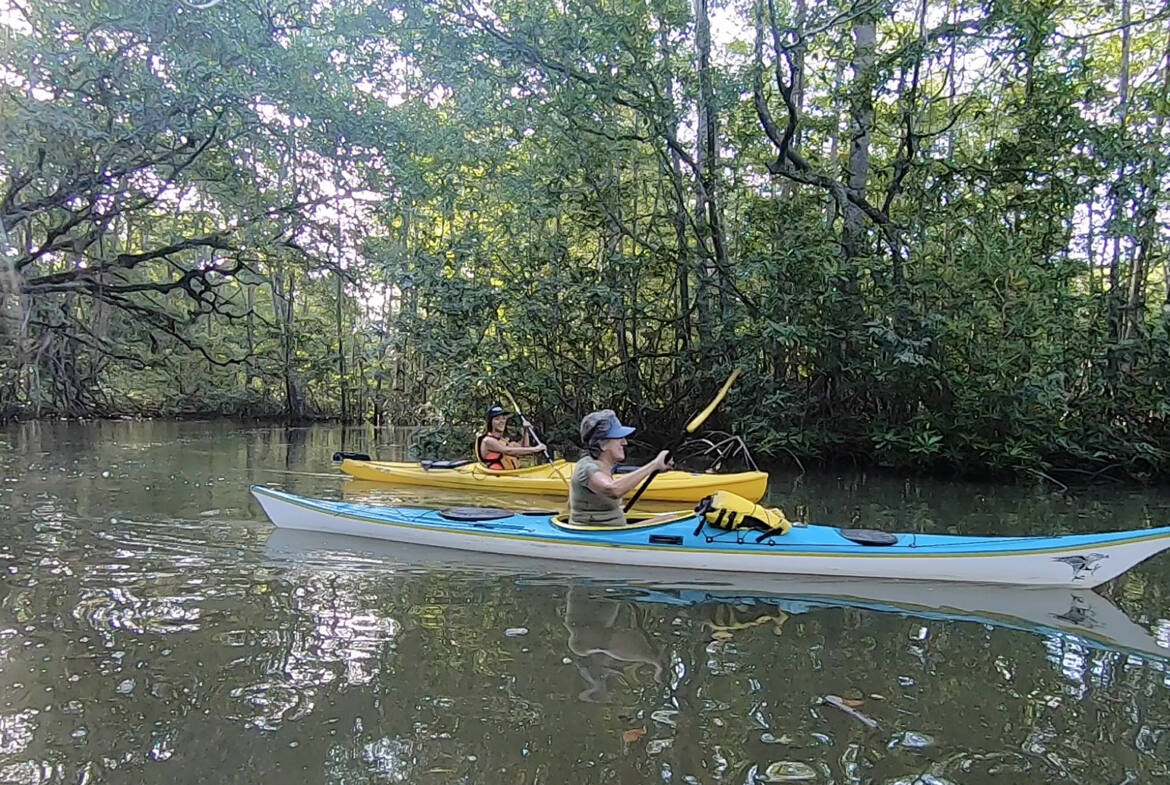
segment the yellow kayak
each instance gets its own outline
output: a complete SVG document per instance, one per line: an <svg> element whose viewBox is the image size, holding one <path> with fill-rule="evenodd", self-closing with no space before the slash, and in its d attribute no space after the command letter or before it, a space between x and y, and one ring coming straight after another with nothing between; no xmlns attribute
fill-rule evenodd
<svg viewBox="0 0 1170 785"><path fill-rule="evenodd" d="M347 458L339 465L343 472L359 480L472 491L503 492L563 496L568 494L568 482L575 463L560 460L547 464L513 470L492 470L473 462L387 462L358 460ZM726 490L753 501L761 500L766 491L768 474L758 471L726 474L667 471L656 476L642 498L653 500L696 502L720 490Z"/></svg>

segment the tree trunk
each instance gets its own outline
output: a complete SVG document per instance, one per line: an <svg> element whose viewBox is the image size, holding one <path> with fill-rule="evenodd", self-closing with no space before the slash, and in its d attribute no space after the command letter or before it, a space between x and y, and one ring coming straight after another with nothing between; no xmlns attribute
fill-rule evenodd
<svg viewBox="0 0 1170 785"><path fill-rule="evenodd" d="M703 260L699 273L697 284L698 331L701 353L706 354L711 348L710 330L713 320L713 309L710 296L712 291L711 280L713 273L709 240L710 228L708 223L707 194L704 186L710 125L714 120L710 115L711 107L708 101L710 82L709 64L710 48L710 33L707 0L694 0L696 51L700 85L697 111L697 134L695 160L699 171L695 196L695 220L699 252Z"/></svg>
<svg viewBox="0 0 1170 785"><path fill-rule="evenodd" d="M1109 280L1108 319L1110 334L1114 341L1121 341L1125 331L1123 310L1124 302L1121 267L1122 245L1126 215L1127 200L1121 186L1126 180L1125 161L1118 165L1113 191L1112 242L1112 253L1109 264ZM1121 58L1118 85L1118 101L1117 114L1121 148L1125 147L1129 102L1130 50L1130 0L1121 0Z"/></svg>
<svg viewBox="0 0 1170 785"><path fill-rule="evenodd" d="M1163 324L1170 327L1170 253L1164 253L1165 275L1164 273L1165 295L1163 310ZM1168 33L1163 58L1163 95L1170 95L1170 33ZM1168 119L1164 113L1159 117L1159 126L1164 128Z"/></svg>
<svg viewBox="0 0 1170 785"><path fill-rule="evenodd" d="M875 57L876 25L874 17L867 13L858 16L854 23L853 32L855 43L853 62L853 74L850 146L847 180L847 186L851 193L864 197L868 178L870 134L874 118L873 93L875 77ZM844 210L843 249L846 259L855 259L866 252L864 213L852 203L846 203Z"/></svg>
<svg viewBox="0 0 1170 785"><path fill-rule="evenodd" d="M1128 296L1126 305L1127 325L1124 334L1126 338L1143 333L1146 304L1145 289L1159 230L1158 209L1161 196L1159 163L1156 154L1151 153L1145 164L1145 170L1137 218L1135 253ZM1170 37L1168 37L1163 56L1162 96L1170 95ZM1164 138L1167 118L1161 105L1152 118L1154 127L1158 132L1152 138ZM1127 12L1129 0L1125 0ZM1170 254L1166 263L1170 266ZM1166 284L1170 288L1170 277Z"/></svg>
<svg viewBox="0 0 1170 785"><path fill-rule="evenodd" d="M687 217L683 203L677 199L673 217L678 257L677 265L678 305L679 312L677 344L680 351L685 351L690 348L692 331L691 316L690 274L692 267L691 255L686 230ZM676 152L672 150L671 155L674 176L681 182L681 163Z"/></svg>
<svg viewBox="0 0 1170 785"><path fill-rule="evenodd" d="M683 182L682 164L677 150L669 146L669 170L664 173L671 179L673 186L670 190L674 207L672 218L676 245L677 314L675 342L676 352L684 352L690 348L692 332L690 286L690 272L693 266L689 242L687 236L687 216L685 204L679 196L676 187L680 190ZM671 66L671 52L668 35L664 32L670 28L663 15L657 14L657 19L659 31L659 54L663 67L664 91L668 106L668 116L663 120L669 124L676 135L679 122L677 109L678 103L678 85Z"/></svg>
<svg viewBox="0 0 1170 785"><path fill-rule="evenodd" d="M255 287L250 283L245 285L247 307L246 330L246 343L248 354L248 359L246 365L246 384L248 388L252 388L254 379L255 345Z"/></svg>
<svg viewBox="0 0 1170 785"><path fill-rule="evenodd" d="M344 292L342 272L340 266L335 270L336 284L336 311L337 359L338 364L341 417L342 423L347 423L349 419L349 413L344 346L343 319L343 302Z"/></svg>
<svg viewBox="0 0 1170 785"><path fill-rule="evenodd" d="M844 103L841 97L843 89L845 64L843 59L838 59L834 81L833 94L834 95L832 121L832 131L828 156L829 166L832 172L837 173L841 167L839 159L842 130L842 116L844 112ZM837 216L838 205L834 199L828 199L825 210L827 223L832 224Z"/></svg>
<svg viewBox="0 0 1170 785"><path fill-rule="evenodd" d="M284 348L286 392L286 399L289 417L295 420L302 420L305 415L305 403L300 389L298 375L296 371L294 320L296 299L295 294L295 273L289 272L285 317Z"/></svg>
<svg viewBox="0 0 1170 785"><path fill-rule="evenodd" d="M285 393L285 415L288 420L293 421L304 419L304 403L300 392L295 365L295 345L293 333L295 310L295 273L289 272L286 292L283 267L279 267L270 277L272 291L274 316L280 331Z"/></svg>
<svg viewBox="0 0 1170 785"><path fill-rule="evenodd" d="M805 59L805 47L802 43L793 53L792 98L798 117L804 117L805 81L804 67ZM795 0L795 32L803 35L807 17L807 0ZM798 124L795 136L791 143L794 149L800 149L801 126Z"/></svg>
<svg viewBox="0 0 1170 785"><path fill-rule="evenodd" d="M701 351L705 353L711 351L713 347L710 337L711 326L717 317L713 295L723 287L717 287L716 280L728 273L727 250L718 191L719 156L718 139L718 120L715 103L710 62L711 44L708 0L694 0L696 47L699 83L699 99L697 107L697 128L696 163L698 171L696 201L696 221L699 237L699 248L704 260L703 273L700 279L699 308Z"/></svg>
<svg viewBox="0 0 1170 785"><path fill-rule="evenodd" d="M804 118L805 86L805 45L802 43L796 47L792 54L792 102L798 118ZM807 18L807 0L795 0L794 34L803 35ZM780 185L780 197L785 200L793 199L797 192L797 182L787 179ZM796 150L801 149L801 141L803 122L798 120L795 133L790 143L791 147ZM834 135L832 145L836 145L836 136Z"/></svg>

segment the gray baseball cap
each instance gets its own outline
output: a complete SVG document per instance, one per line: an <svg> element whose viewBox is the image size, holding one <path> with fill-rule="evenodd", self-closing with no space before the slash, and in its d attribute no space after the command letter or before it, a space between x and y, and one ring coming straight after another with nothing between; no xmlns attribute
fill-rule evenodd
<svg viewBox="0 0 1170 785"><path fill-rule="evenodd" d="M615 439L624 438L634 433L636 429L622 424L613 410L606 409L589 413L582 420L580 428L580 435L582 442L587 442L591 433L603 423L607 426L597 434L596 438L605 439Z"/></svg>

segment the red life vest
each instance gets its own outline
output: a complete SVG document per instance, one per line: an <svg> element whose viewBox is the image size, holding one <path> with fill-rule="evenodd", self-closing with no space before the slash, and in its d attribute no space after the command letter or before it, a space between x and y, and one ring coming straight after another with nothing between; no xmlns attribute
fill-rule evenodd
<svg viewBox="0 0 1170 785"><path fill-rule="evenodd" d="M489 434L484 434L477 439L476 450L477 455L482 463L488 468L494 470L506 470L519 468L519 462L514 456L507 456L497 451L483 452L483 441ZM506 438L498 437L498 441L506 445L511 443Z"/></svg>

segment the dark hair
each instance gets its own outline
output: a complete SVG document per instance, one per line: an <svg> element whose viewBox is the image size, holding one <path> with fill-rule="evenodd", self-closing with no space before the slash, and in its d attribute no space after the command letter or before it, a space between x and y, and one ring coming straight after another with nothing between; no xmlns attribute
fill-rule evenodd
<svg viewBox="0 0 1170 785"><path fill-rule="evenodd" d="M485 420L485 435L492 433L492 421L495 417L503 415L508 416L510 413L497 404L492 406L486 411Z"/></svg>

